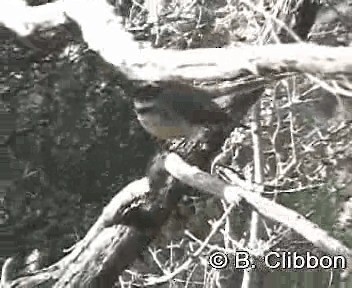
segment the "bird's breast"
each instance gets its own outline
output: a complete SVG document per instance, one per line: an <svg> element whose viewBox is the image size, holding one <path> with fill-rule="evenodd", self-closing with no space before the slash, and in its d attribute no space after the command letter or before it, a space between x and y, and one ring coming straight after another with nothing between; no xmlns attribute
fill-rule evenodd
<svg viewBox="0 0 352 288"><path fill-rule="evenodd" d="M135 109L137 116L137 118L144 129L149 133L161 139L167 139L181 137L190 137L193 133L194 127L189 123L180 115L176 113L170 107L170 109L153 101L143 101L145 102L134 101Z"/></svg>
<svg viewBox="0 0 352 288"><path fill-rule="evenodd" d="M164 118L157 114L153 115L144 113L146 114L140 115L142 114L137 114L137 118L145 130L149 133L161 139L167 139L179 137L183 137L187 136L191 134L193 129L187 124L182 120L172 120L165 117Z"/></svg>

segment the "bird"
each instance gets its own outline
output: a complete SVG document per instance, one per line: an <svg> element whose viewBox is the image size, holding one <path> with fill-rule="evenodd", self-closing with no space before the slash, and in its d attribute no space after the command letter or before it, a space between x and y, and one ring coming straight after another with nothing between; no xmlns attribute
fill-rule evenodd
<svg viewBox="0 0 352 288"><path fill-rule="evenodd" d="M164 140L183 137L188 138L197 135L202 128L227 124L231 121L230 117L212 100L216 97L212 93L190 85L176 81L162 81L146 85L137 89L133 95L134 105L134 109L141 126L149 133L159 139Z"/></svg>

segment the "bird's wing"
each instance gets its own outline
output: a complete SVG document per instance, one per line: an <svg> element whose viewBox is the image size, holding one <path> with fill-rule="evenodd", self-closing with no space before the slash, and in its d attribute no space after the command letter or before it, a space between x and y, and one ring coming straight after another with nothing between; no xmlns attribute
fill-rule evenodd
<svg viewBox="0 0 352 288"><path fill-rule="evenodd" d="M161 88L159 97L163 98L160 100L166 104L163 105L170 105L178 114L182 115L185 119L194 124L217 124L229 121L229 117L221 108L211 100L215 97L208 92L195 87L177 82L169 82L169 81L160 87Z"/></svg>

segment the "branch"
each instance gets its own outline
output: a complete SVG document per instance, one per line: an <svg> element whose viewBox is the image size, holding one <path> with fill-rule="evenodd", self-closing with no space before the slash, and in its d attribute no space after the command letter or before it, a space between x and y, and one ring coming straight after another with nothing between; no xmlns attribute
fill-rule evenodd
<svg viewBox="0 0 352 288"><path fill-rule="evenodd" d="M102 214L91 228L83 239L75 245L71 253L67 255L58 262L47 268L25 277L22 277L12 281L5 276L2 280L8 287L38 287L45 284L51 287L68 287L66 283L70 283L70 287L111 287L118 276L139 254L146 246L149 242L153 233L153 221L146 226L146 222L151 219L146 218L144 222L140 223L143 215L137 213L143 213L143 206L148 198L151 198L151 190L147 178L143 178L129 184L116 195L104 209ZM7 269L8 264L3 270L3 275L8 275Z"/></svg>
<svg viewBox="0 0 352 288"><path fill-rule="evenodd" d="M243 182L238 185L229 185L217 178L207 173L202 171L195 166L191 166L186 163L177 155L173 153L167 156L165 160L165 168L173 177L190 186L225 200L230 203L238 202L241 197L262 215L270 219L283 224L296 232L322 250L330 255L343 255L346 259L348 264L348 268L345 272L345 277L352 268L352 251L341 242L328 235L328 233L320 228L315 224L306 219L298 213L281 205L263 197L252 191L251 187L245 186Z"/></svg>
<svg viewBox="0 0 352 288"><path fill-rule="evenodd" d="M245 71L259 75L268 75L285 71L305 72L315 74L335 74L339 73L352 74L352 47L331 47L308 44L284 44L274 45L233 47L229 48L195 49L180 51L146 48L141 48L138 43L132 39L132 35L125 31L122 24L122 18L114 15L113 8L104 1L94 0L60 0L56 2L34 7L27 6L22 0L2 0L0 6L0 22L22 36L27 36L36 30L50 27L64 23L69 19L73 20L80 26L83 37L91 49L97 52L108 62L116 66L131 79L156 81L179 78L188 80L193 79L204 80L236 78Z"/></svg>
<svg viewBox="0 0 352 288"><path fill-rule="evenodd" d="M261 136L260 113L260 109L261 101L258 101L252 109L252 124L251 122L253 145L254 174L254 181L261 186L261 190L263 190L264 174L264 169L263 146ZM260 217L258 213L254 210L251 215L249 236L248 247L252 249L257 248L261 236L259 230L260 232ZM244 271L241 288L248 288L258 286L259 282L260 274L252 269L249 269Z"/></svg>
<svg viewBox="0 0 352 288"><path fill-rule="evenodd" d="M147 178L132 182L119 192L104 209L102 214L83 239L74 246L73 251L58 262L47 268L25 277L22 277L12 281L6 277L1 281L7 281L8 287L37 287L44 284L54 287L67 287L67 283L73 286L80 285L87 287L110 287L123 270L132 262L154 237L177 201L178 192L165 189L166 178L159 186L164 171L154 171L154 179L147 180ZM164 169L183 183L223 199L231 203L238 203L241 198L252 206L262 215L268 218L281 223L297 232L322 250L332 255L344 255L351 268L352 251L340 242L330 236L324 231L298 213L263 197L252 191L252 186L243 181L239 181L234 185L228 185L219 179L204 172L194 166L189 166L177 154L172 153L158 159L163 161L162 165L155 165L161 169ZM3 275L8 275L7 270L6 266L3 270ZM158 192L152 187L159 187Z"/></svg>

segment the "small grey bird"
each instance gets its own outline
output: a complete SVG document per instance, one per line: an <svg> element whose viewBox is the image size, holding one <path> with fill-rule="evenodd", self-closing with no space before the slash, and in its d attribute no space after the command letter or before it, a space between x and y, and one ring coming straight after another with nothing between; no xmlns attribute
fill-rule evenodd
<svg viewBox="0 0 352 288"><path fill-rule="evenodd" d="M134 96L134 105L136 114L139 121L146 131L160 139L167 139L181 137L189 137L197 135L201 128L228 123L230 119L226 113L216 104L213 102L214 96L208 92L192 86L174 81L164 81L156 84L143 87L136 92Z"/></svg>

